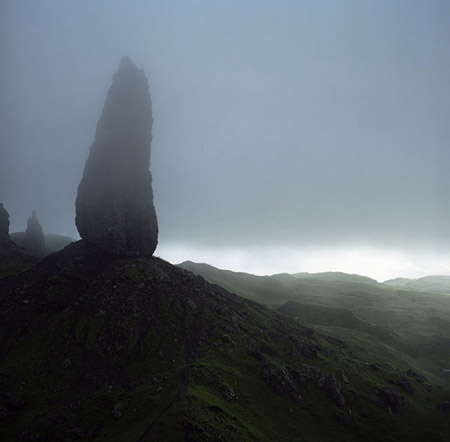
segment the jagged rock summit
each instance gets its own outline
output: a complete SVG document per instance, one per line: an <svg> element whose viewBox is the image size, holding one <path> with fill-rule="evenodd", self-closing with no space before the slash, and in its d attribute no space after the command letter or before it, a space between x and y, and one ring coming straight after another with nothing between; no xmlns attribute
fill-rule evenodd
<svg viewBox="0 0 450 442"><path fill-rule="evenodd" d="M153 203L152 180L150 170L150 147L152 139L152 113L148 82L143 71L135 66L129 57L124 57L115 75L96 129L95 139L90 149L83 176L79 186L76 202L76 225L80 235L88 244L111 254L130 256L151 256L157 245L158 228L156 214Z"/></svg>
<svg viewBox="0 0 450 442"><path fill-rule="evenodd" d="M10 223L9 218L9 214L2 204L0 202L0 243L11 243L11 240L9 234L9 227Z"/></svg>
<svg viewBox="0 0 450 442"><path fill-rule="evenodd" d="M44 235L40 224L37 217L35 210L33 210L32 215L28 218L27 225L23 242L23 248L30 251L38 256L43 256L46 254L45 243Z"/></svg>

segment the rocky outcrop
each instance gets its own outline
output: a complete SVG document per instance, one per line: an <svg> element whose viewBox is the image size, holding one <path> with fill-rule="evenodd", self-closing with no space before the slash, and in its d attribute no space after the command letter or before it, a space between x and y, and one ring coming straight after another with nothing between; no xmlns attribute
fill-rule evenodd
<svg viewBox="0 0 450 442"><path fill-rule="evenodd" d="M263 369L262 376L277 393L283 396L291 398L292 400L301 401L302 397L301 392L293 377L287 368L280 364L272 362L266 362Z"/></svg>
<svg viewBox="0 0 450 442"><path fill-rule="evenodd" d="M405 393L412 394L414 393L414 390L411 384L408 379L402 377L398 379L389 379L389 383L397 386L401 388Z"/></svg>
<svg viewBox="0 0 450 442"><path fill-rule="evenodd" d="M76 202L76 223L80 236L89 244L106 252L117 255L136 256L152 255L157 245L158 228L156 214L153 203L152 178L149 170L150 164L150 146L152 138L152 113L148 82L143 71L137 68L128 57L124 57L114 77L96 130L95 139L90 149L83 176L79 186Z"/></svg>
<svg viewBox="0 0 450 442"><path fill-rule="evenodd" d="M389 387L381 387L377 389L378 399L379 397L378 405L383 407L388 408L389 412L398 414L403 412L405 407L406 402L404 397L399 393L395 390Z"/></svg>
<svg viewBox="0 0 450 442"><path fill-rule="evenodd" d="M32 215L28 218L27 225L23 242L23 248L30 251L34 254L38 256L45 256L45 241L43 232L40 224L37 218L35 210L33 210Z"/></svg>
<svg viewBox="0 0 450 442"><path fill-rule="evenodd" d="M410 369L408 369L405 373L409 376L413 378L419 383L424 383L427 379L424 375L417 373L414 371Z"/></svg>
<svg viewBox="0 0 450 442"><path fill-rule="evenodd" d="M9 218L9 214L2 204L0 202L0 243L11 243L11 240L9 234L9 227L10 223Z"/></svg>
<svg viewBox="0 0 450 442"><path fill-rule="evenodd" d="M339 407L344 406L346 402L345 397L341 394L340 389L340 385L334 376L324 375L318 379L317 384L318 388L323 389L329 398Z"/></svg>

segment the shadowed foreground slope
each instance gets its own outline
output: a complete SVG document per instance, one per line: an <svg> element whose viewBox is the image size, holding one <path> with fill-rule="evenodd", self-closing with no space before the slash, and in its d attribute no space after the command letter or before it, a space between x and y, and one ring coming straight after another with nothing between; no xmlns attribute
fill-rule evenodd
<svg viewBox="0 0 450 442"><path fill-rule="evenodd" d="M436 405L450 398L449 391L439 391L418 373L399 372L388 363L377 361L370 353L313 331L258 304L229 293L199 277L156 258L121 258L92 252L80 241L42 260L27 272L0 280L0 437L1 441L77 440L120 441L398 441L443 441L450 430L445 404L438 410Z"/></svg>

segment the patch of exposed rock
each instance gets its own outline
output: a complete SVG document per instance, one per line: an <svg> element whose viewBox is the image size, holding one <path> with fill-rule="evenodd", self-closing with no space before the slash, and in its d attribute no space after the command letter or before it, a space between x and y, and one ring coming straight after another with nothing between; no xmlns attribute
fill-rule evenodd
<svg viewBox="0 0 450 442"><path fill-rule="evenodd" d="M407 378L402 377L398 379L390 379L389 382L390 383L399 387L406 393L411 394L415 393L411 384Z"/></svg>
<svg viewBox="0 0 450 442"><path fill-rule="evenodd" d="M405 373L409 376L413 378L419 383L424 383L427 379L424 375L417 373L414 371L410 369L408 369Z"/></svg>
<svg viewBox="0 0 450 442"><path fill-rule="evenodd" d="M330 376L323 375L317 382L318 388L323 389L329 398L339 407L344 406L346 402L344 397L340 391L340 385L334 376Z"/></svg>
<svg viewBox="0 0 450 442"><path fill-rule="evenodd" d="M286 367L280 364L272 362L266 362L262 372L263 377L276 392L281 395L288 397L294 400L301 400L302 396L299 387L295 381L292 375Z"/></svg>
<svg viewBox="0 0 450 442"><path fill-rule="evenodd" d="M114 77L96 130L95 139L90 149L83 176L79 186L76 202L76 225L80 235L88 244L105 252L117 255L136 256L151 256L157 245L158 226L155 209L153 203L152 178L149 170L150 164L150 146L152 139L152 113L148 82L143 71L137 68L128 57L124 57Z"/></svg>
<svg viewBox="0 0 450 442"><path fill-rule="evenodd" d="M389 387L381 387L377 389L377 392L379 400L378 405L387 408L391 412L397 414L403 412L406 402L404 396L403 396L395 390Z"/></svg>

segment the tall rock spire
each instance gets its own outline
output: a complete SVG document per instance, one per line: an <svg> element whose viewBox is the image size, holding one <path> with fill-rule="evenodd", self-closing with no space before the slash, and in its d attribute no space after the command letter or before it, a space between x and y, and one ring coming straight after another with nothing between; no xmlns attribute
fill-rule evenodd
<svg viewBox="0 0 450 442"><path fill-rule="evenodd" d="M78 188L76 203L76 226L81 237L87 242L109 253L129 256L152 255L157 245L158 228L156 214L153 203L152 178L149 170L150 164L150 147L152 139L152 113L148 82L143 71L137 68L128 57L123 57L110 89L96 130L95 139L90 149L83 176Z"/></svg>

